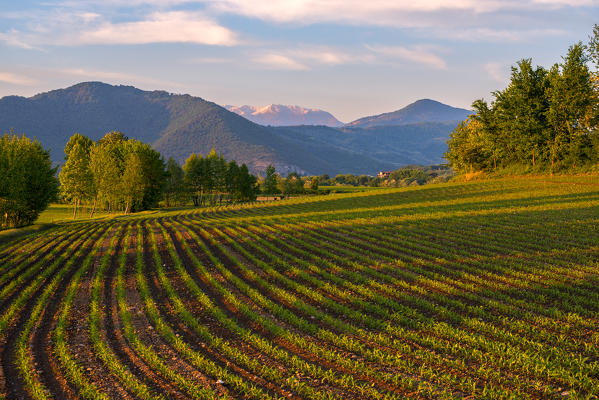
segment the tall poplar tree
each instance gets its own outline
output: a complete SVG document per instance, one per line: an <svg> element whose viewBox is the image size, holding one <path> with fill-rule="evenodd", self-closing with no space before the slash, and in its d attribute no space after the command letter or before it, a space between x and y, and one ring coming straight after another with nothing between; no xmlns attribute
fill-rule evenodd
<svg viewBox="0 0 599 400"><path fill-rule="evenodd" d="M280 192L278 188L277 181L277 177L275 167L271 164L269 164L266 169L266 176L263 183L263 192L268 195L274 195Z"/></svg>
<svg viewBox="0 0 599 400"><path fill-rule="evenodd" d="M184 186L184 171L177 161L170 156L166 164L166 177L164 191L164 198L166 206L168 207L181 201L183 197L185 189Z"/></svg>
<svg viewBox="0 0 599 400"><path fill-rule="evenodd" d="M90 154L93 144L92 140L83 135L76 133L70 138L65 147L64 151L66 155L65 160L65 164L60 171L59 176L61 187L61 191L64 198L74 204L73 220L76 218L78 208L81 202L94 198L95 194L95 189L93 175L90 165Z"/></svg>

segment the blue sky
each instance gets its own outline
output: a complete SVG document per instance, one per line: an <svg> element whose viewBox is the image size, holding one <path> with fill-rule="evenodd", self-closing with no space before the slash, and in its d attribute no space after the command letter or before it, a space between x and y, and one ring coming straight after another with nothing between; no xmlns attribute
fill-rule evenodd
<svg viewBox="0 0 599 400"><path fill-rule="evenodd" d="M490 98L490 92L506 85L511 66L521 59L532 57L534 63L547 66L560 61L570 45L579 41L587 42L594 23L599 23L599 0L203 0L96 0L32 1L0 1L0 96L16 94L26 96L91 80L130 85L149 90L162 89L175 93L188 93L221 104L243 105L291 104L327 110L345 122L369 115L396 110L420 98L431 98L454 106L468 107L475 98Z"/></svg>

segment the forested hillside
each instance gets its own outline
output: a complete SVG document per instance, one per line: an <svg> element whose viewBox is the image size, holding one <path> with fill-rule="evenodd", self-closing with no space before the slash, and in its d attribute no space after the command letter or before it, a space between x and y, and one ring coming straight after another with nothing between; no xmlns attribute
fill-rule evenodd
<svg viewBox="0 0 599 400"><path fill-rule="evenodd" d="M427 122L440 122L461 121L473 113L469 110L452 107L430 99L421 99L403 108L396 111L373 116L364 117L345 125L353 127L368 128L379 126L392 126L412 124Z"/></svg>
<svg viewBox="0 0 599 400"><path fill-rule="evenodd" d="M342 172L345 165L363 165L370 169L361 172L375 173L379 170L389 168L390 165L370 159L367 155L358 155L332 149L330 158L324 159L315 156L306 148L300 145L294 146L268 129L247 120L211 102L187 95L176 95L161 91L143 91L130 86L113 86L97 82L86 82L67 88L44 93L28 98L12 96L0 99L0 129L7 131L12 128L16 132L37 138L49 150L54 163L62 163L64 156L63 149L69 137L76 132L97 140L109 131L117 130L132 138L149 143L166 157L174 156L181 164L190 153L208 154L213 148L229 160L234 159L247 164L253 173L263 173L267 165L272 164L282 173L293 171L304 173L326 172L334 174Z"/></svg>
<svg viewBox="0 0 599 400"><path fill-rule="evenodd" d="M113 86L97 82L88 82L26 98L13 96L0 99L0 130L7 131L14 127L14 133L24 133L29 137L35 137L49 150L53 162L62 164L64 160L63 148L73 133L80 133L95 141L99 139L107 132L118 130L127 136L150 144L166 158L171 157L182 163L191 152L206 155L214 149L228 160L234 159L247 165L251 172L263 174L268 164L273 164L282 175L293 171L303 174L324 174L335 175L340 173L375 174L382 170L394 169L407 164L426 164L439 163L446 148L445 142L457 122L429 123L363 128L355 127L336 129L318 126L281 127L277 128L258 125L215 104L197 97L172 94L162 91L143 91L130 86Z"/></svg>
<svg viewBox="0 0 599 400"><path fill-rule="evenodd" d="M301 144L309 148L311 153L324 157L329 153L329 146L333 146L340 151L352 152L357 155L366 154L376 160L392 165L391 169L410 164L436 164L442 162L442 154L446 151L448 135L458 122L452 122L438 123L430 122L428 123L418 123L395 126L378 126L367 128L346 127L342 128L332 128L321 126L303 126L271 128L274 133L295 144ZM350 162L341 173L365 173L360 166Z"/></svg>

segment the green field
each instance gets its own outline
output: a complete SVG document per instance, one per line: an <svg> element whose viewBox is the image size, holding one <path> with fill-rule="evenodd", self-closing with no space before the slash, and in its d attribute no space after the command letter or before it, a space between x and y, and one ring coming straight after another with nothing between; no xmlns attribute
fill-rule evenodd
<svg viewBox="0 0 599 400"><path fill-rule="evenodd" d="M268 398L321 399L591 399L599 397L599 175L515 178L367 191L207 209L185 209L66 223L0 245L0 394L6 398L161 399Z"/></svg>

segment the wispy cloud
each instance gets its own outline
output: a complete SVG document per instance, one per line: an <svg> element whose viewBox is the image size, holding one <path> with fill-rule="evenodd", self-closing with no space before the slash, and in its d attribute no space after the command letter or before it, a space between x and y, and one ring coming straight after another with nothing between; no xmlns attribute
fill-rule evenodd
<svg viewBox="0 0 599 400"><path fill-rule="evenodd" d="M446 61L429 49L423 46L413 46L409 47L395 46L386 46L372 45L366 47L371 51L388 59L397 59L423 65L437 69L447 69Z"/></svg>
<svg viewBox="0 0 599 400"><path fill-rule="evenodd" d="M37 81L27 76L22 75L9 72L0 71L0 82L2 82L14 85L25 86L29 86L33 85L37 83Z"/></svg>
<svg viewBox="0 0 599 400"><path fill-rule="evenodd" d="M231 46L240 43L237 35L229 29L219 24L201 12L175 11L154 12L137 21L116 23L107 21L99 14L90 12L80 12L69 14L74 20L66 24L60 23L65 16L49 15L45 16L45 23L38 22L27 31L20 31L13 29L4 33L0 33L0 40L10 45L26 48L34 48L47 45L76 46L81 45L122 45L160 43L191 43L209 45Z"/></svg>
<svg viewBox="0 0 599 400"><path fill-rule="evenodd" d="M372 25L414 26L414 24L424 24L423 20L413 19L414 15L454 12L477 14L491 13L505 10L512 11L537 9L541 6L550 5L557 8L569 6L581 6L598 5L597 0L458 0L454 1L438 0L373 0L367 1L357 0L205 0L213 10L246 16L281 23L292 22L306 24L321 22L346 22L355 24Z"/></svg>
<svg viewBox="0 0 599 400"><path fill-rule="evenodd" d="M568 6L572 7L591 6L595 6L599 4L598 0L532 0L532 3L547 4L559 7Z"/></svg>
<svg viewBox="0 0 599 400"><path fill-rule="evenodd" d="M228 58L220 57L197 57L186 60L185 62L191 64L224 64L232 62L232 59Z"/></svg>
<svg viewBox="0 0 599 400"><path fill-rule="evenodd" d="M489 62L484 65L484 69L489 77L494 80L500 83L505 84L509 81L509 66L503 63L495 62Z"/></svg>
<svg viewBox="0 0 599 400"><path fill-rule="evenodd" d="M253 62L270 69L305 70L330 67L339 65L382 64L416 64L435 69L446 69L447 65L444 59L437 54L434 47L421 45L406 47L398 46L369 45L345 50L322 46L300 46L296 49L289 50L285 49L279 49L263 50L250 58Z"/></svg>
<svg viewBox="0 0 599 400"><path fill-rule="evenodd" d="M288 56L280 54L271 53L267 53L253 57L254 62L261 65L266 68L270 69L289 70L293 70L297 71L304 70L309 70L308 66L307 66L292 58Z"/></svg>
<svg viewBox="0 0 599 400"><path fill-rule="evenodd" d="M359 57L354 57L350 54L341 50L326 46L303 46L301 45L294 49L274 49L258 51L258 53L251 57L254 62L270 69L303 70L313 69L319 67L327 67L356 62Z"/></svg>
<svg viewBox="0 0 599 400"><path fill-rule="evenodd" d="M519 42L536 38L543 37L559 36L568 33L563 30L550 28L548 29L505 29L483 28L458 28L456 29L441 29L437 31L437 36L469 42Z"/></svg>
<svg viewBox="0 0 599 400"><path fill-rule="evenodd" d="M173 42L231 46L238 42L235 34L230 30L218 24L199 13L192 13L180 11L163 12L152 13L147 19L141 21L121 23L104 23L100 27L82 32L79 38L74 39L74 44L140 44Z"/></svg>
<svg viewBox="0 0 599 400"><path fill-rule="evenodd" d="M79 80L83 79L88 80L99 80L119 84L128 83L126 84L150 85L156 87L163 88L167 87L174 88L184 88L183 84L177 82L151 78L142 76L135 74L131 74L120 72L81 68L62 68L64 69L46 70L39 72L45 75L69 77Z"/></svg>

